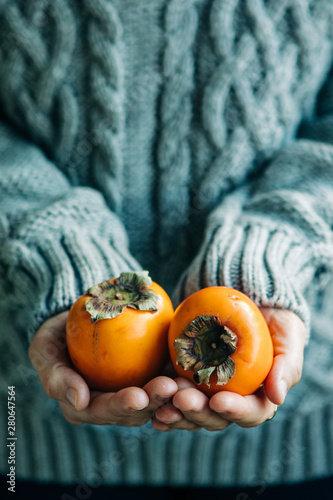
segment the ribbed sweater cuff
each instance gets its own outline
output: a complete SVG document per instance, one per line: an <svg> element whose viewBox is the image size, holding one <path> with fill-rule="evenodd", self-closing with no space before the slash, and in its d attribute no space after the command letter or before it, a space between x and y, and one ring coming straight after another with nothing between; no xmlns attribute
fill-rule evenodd
<svg viewBox="0 0 333 500"><path fill-rule="evenodd" d="M23 332L27 332L29 342L43 322L54 315L70 308L73 302L92 285L119 275L123 271L140 270L142 266L130 255L126 234L123 227L116 216L105 208L102 198L89 190L79 189L72 196L53 204L48 208L29 217L9 235L0 250L0 255L3 268L0 274L0 304L10 311L17 327Z"/></svg>
<svg viewBox="0 0 333 500"><path fill-rule="evenodd" d="M231 287L240 290L250 297L258 306L279 308L291 310L301 317L309 333L310 319L309 309L303 296L304 287L310 281L314 271L313 259L309 247L301 244L300 240L293 235L290 228L277 228L273 229L261 224L236 224L232 226L226 225L216 227L210 231L196 258L183 275L174 295L174 301L176 305L190 294L204 287L220 285Z"/></svg>
<svg viewBox="0 0 333 500"><path fill-rule="evenodd" d="M40 282L44 281L44 286L40 290L40 300L31 304L35 311L32 322L28 330L28 340L32 339L37 330L45 320L61 312L69 309L76 299L92 285L120 275L122 271L141 270L140 265L132 258L128 252L123 250L121 254L108 242L98 240L93 236L73 234L67 234L58 241L43 241L43 250L37 250L35 254L34 278Z"/></svg>
<svg viewBox="0 0 333 500"><path fill-rule="evenodd" d="M35 255L34 278L40 282L44 280L44 287L39 289L40 301L38 298L37 289L31 304L34 314L28 330L28 340L31 341L35 333L45 320L63 311L68 310L76 299L92 285L118 275L123 271L140 269L139 265L134 263L132 259L127 255L123 257L110 246L84 237L84 246L82 246L81 236L72 234L65 237L60 241L55 241L44 242L43 251L37 251ZM47 276L43 275L47 271Z"/></svg>

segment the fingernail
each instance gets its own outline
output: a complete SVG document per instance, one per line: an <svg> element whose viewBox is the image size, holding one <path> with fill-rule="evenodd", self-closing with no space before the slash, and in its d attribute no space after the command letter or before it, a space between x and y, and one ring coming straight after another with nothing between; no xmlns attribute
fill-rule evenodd
<svg viewBox="0 0 333 500"><path fill-rule="evenodd" d="M288 390L287 384L285 380L281 380L279 384L281 393L282 394L283 400L284 400L287 394L287 388Z"/></svg>
<svg viewBox="0 0 333 500"><path fill-rule="evenodd" d="M68 401L70 405L74 408L76 408L77 400L77 392L76 390L72 388L68 388L66 394L67 401Z"/></svg>

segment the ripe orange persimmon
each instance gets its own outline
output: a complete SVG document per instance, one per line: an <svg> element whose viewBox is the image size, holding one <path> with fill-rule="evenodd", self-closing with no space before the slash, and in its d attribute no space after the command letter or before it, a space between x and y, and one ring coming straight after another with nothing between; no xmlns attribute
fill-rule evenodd
<svg viewBox="0 0 333 500"><path fill-rule="evenodd" d="M244 294L234 289L221 286L203 288L187 297L177 308L170 325L168 337L169 349L172 362L177 373L195 382L201 391L210 396L221 390L225 390L244 395L252 394L261 386L270 371L273 360L273 346L271 336L264 318L258 307Z"/></svg>
<svg viewBox="0 0 333 500"><path fill-rule="evenodd" d="M168 359L168 345L167 338L169 325L174 311L170 298L161 287L150 279L147 271L122 273L119 278L114 278L92 287L72 305L68 317L66 331L68 350L73 363L91 388L106 391L116 391L129 386L142 386L150 380L161 373Z"/></svg>

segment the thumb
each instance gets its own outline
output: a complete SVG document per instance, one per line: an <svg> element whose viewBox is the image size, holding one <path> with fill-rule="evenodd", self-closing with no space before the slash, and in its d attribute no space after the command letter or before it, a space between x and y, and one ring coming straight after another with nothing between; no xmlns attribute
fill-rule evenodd
<svg viewBox="0 0 333 500"><path fill-rule="evenodd" d="M50 398L70 404L74 408L79 411L84 409L88 406L90 399L90 391L84 379L72 368L72 364L68 353L66 341L66 324L68 312L64 312L46 321L39 329L29 347L29 357L38 374L43 388L45 392Z"/></svg>
<svg viewBox="0 0 333 500"><path fill-rule="evenodd" d="M302 374L304 352L304 348L306 340L306 327L300 318L292 311L275 309L268 309L264 308L260 310L263 313L272 337L274 352L274 359L272 368L265 382L265 388L267 396L274 404L279 405L283 404L288 391L299 382Z"/></svg>

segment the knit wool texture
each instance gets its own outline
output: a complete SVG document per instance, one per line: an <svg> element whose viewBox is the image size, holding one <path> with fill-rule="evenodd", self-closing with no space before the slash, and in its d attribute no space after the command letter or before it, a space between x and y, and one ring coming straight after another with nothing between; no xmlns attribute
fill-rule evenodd
<svg viewBox="0 0 333 500"><path fill-rule="evenodd" d="M333 8L332 0L52 0L0 0L0 392L2 413L0 432L2 444L7 436L7 387L16 386L17 478L58 483L193 486L251 486L293 482L333 475L333 317L331 302L333 287ZM226 285L243 291L260 306L288 309L298 314L307 326L308 337L302 381L290 392L274 420L249 430L233 425L223 432L181 432L159 433L148 424L140 428L73 426L64 419L56 402L46 397L27 353L31 339L45 320L66 309L91 286L126 271L144 269L171 294L175 305L192 292L207 286ZM8 474L7 446L0 446L0 472Z"/></svg>

